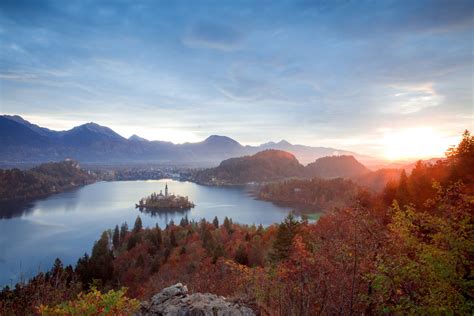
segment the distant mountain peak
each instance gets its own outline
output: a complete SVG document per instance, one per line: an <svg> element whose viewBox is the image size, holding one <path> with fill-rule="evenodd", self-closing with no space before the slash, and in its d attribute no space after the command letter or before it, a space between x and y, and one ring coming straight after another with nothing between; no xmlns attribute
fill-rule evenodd
<svg viewBox="0 0 474 316"><path fill-rule="evenodd" d="M123 137L108 127L104 126L98 124L93 122L89 122L75 127L69 131L68 132L88 131L99 134L107 136L113 138L118 138L123 139Z"/></svg>
<svg viewBox="0 0 474 316"><path fill-rule="evenodd" d="M19 115L1 115L5 118L16 121L16 122L29 123L31 122L26 121L24 118Z"/></svg>
<svg viewBox="0 0 474 316"><path fill-rule="evenodd" d="M92 122L88 122L88 123L83 124L77 127L79 127L86 128L93 131L101 131L105 129L109 129L108 127L102 126L96 123Z"/></svg>
<svg viewBox="0 0 474 316"><path fill-rule="evenodd" d="M221 144L232 144L239 145L240 147L240 143L229 137L225 136L215 135L211 135L203 141L204 143Z"/></svg>
<svg viewBox="0 0 474 316"><path fill-rule="evenodd" d="M283 139L284 140L280 140L277 144L277 145L284 146L291 146L292 144L287 141Z"/></svg>
<svg viewBox="0 0 474 316"><path fill-rule="evenodd" d="M135 134L134 134L128 138L128 140L133 141L143 142L144 141L148 141L148 140L139 136Z"/></svg>
<svg viewBox="0 0 474 316"><path fill-rule="evenodd" d="M39 135L48 137L49 136L56 136L60 134L61 132L54 131L47 128L41 127L26 120L22 117L18 115L2 115L3 118L13 121L27 127L28 128L34 132L39 134Z"/></svg>

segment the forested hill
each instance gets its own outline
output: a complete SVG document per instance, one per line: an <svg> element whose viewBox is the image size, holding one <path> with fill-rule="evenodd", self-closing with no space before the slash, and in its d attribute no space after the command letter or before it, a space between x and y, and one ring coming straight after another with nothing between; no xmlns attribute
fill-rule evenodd
<svg viewBox="0 0 474 316"><path fill-rule="evenodd" d="M69 160L61 162L44 164L26 171L17 169L12 169L6 170L0 169L0 201L19 199L28 199L40 197L59 192L75 187L91 183L95 181L95 176L81 169L76 161Z"/></svg>
<svg viewBox="0 0 474 316"><path fill-rule="evenodd" d="M312 211L321 211L333 209L335 207L346 207L350 205L361 189L360 187L350 180L341 178L333 179L324 179L315 178L311 179L293 179L265 184L259 189L258 196L261 199L292 206L299 210Z"/></svg>
<svg viewBox="0 0 474 316"><path fill-rule="evenodd" d="M264 150L254 155L227 159L221 162L218 167L212 168L197 172L194 179L196 182L215 185L238 184L243 184L251 182L266 182L291 178L351 178L370 173L369 170L352 156L331 156L320 158L314 162L305 167L301 165L294 155L288 152L277 150Z"/></svg>
<svg viewBox="0 0 474 316"><path fill-rule="evenodd" d="M311 163L306 166L306 170L307 174L313 177L324 178L333 178L344 177L344 178L357 176L369 172L369 170L352 156L346 155L339 156L331 156L319 158L315 162Z"/></svg>
<svg viewBox="0 0 474 316"><path fill-rule="evenodd" d="M304 175L304 168L292 154L284 151L276 150L265 150L254 155L228 159L221 162L218 167L212 168L197 172L195 176L195 180L200 183L220 185L233 184L243 184L251 182L260 182L273 181L286 178L295 177L300 177Z"/></svg>

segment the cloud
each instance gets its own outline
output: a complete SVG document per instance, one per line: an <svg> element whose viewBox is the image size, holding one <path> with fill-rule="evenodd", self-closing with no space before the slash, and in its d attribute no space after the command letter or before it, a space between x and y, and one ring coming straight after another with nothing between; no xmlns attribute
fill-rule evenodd
<svg viewBox="0 0 474 316"><path fill-rule="evenodd" d="M390 88L395 92L388 101L388 105L385 109L386 112L391 113L400 113L404 115L415 113L427 108L439 106L443 100L443 96L439 95L433 87L433 83L423 83L425 84L405 85L391 85Z"/></svg>
<svg viewBox="0 0 474 316"><path fill-rule="evenodd" d="M243 40L243 35L237 30L230 26L218 23L200 22L191 27L183 39L184 44L191 47L206 48L215 49L225 51L232 51L241 47Z"/></svg>

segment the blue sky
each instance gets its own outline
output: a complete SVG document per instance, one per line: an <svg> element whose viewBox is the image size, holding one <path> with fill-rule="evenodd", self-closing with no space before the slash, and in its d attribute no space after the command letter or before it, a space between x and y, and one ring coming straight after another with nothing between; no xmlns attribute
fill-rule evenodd
<svg viewBox="0 0 474 316"><path fill-rule="evenodd" d="M7 114L18 114L41 125L56 129L67 129L90 120L108 126L127 137L135 133L143 137L176 142L199 141L211 134L227 135L247 145L282 139L295 143L336 147L385 157L389 151L397 152L420 148L420 144L431 144L413 156L427 156L439 154L467 128L473 129L473 81L474 1L147 1L2 1L0 8L0 111Z"/></svg>

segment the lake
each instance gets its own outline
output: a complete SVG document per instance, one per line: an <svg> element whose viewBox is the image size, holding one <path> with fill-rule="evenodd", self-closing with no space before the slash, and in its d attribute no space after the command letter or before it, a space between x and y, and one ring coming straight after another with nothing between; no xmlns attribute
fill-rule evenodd
<svg viewBox="0 0 474 316"><path fill-rule="evenodd" d="M212 187L199 185L191 182L181 182L167 179L163 180L110 182L99 182L71 191L57 194L35 202L20 209L4 209L0 215L0 286L13 284L22 278L29 278L38 272L50 269L55 258L60 258L65 265L74 264L86 251L90 254L94 241L98 239L102 231L114 228L116 224L126 222L131 229L138 214L141 218L144 226L153 226L157 224L163 228L172 220L177 224L185 214L191 219L198 221L203 218L211 221L216 215L221 224L226 215L236 223L247 224L261 224L265 226L281 221L292 210L287 207L278 206L271 203L254 199L244 187ZM154 216L139 211L135 206L139 199L150 194L164 189L167 182L170 193L186 196L196 204L195 208L183 213L171 213Z"/></svg>

